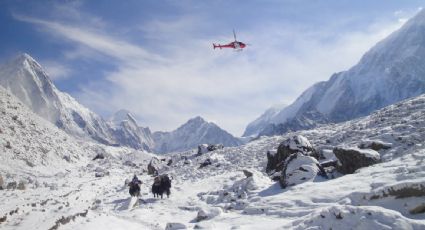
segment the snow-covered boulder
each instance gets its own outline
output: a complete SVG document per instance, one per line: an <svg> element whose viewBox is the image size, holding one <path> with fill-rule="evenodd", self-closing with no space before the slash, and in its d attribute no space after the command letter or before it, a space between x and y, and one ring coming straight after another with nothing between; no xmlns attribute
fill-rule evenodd
<svg viewBox="0 0 425 230"><path fill-rule="evenodd" d="M168 162L171 166L172 161L170 158L167 162L167 159L160 159L156 157L152 157L152 158L147 167L148 175L158 175L167 170L169 168L168 166Z"/></svg>
<svg viewBox="0 0 425 230"><path fill-rule="evenodd" d="M208 152L208 144L201 144L199 145L198 146L198 150L197 155L201 155Z"/></svg>
<svg viewBox="0 0 425 230"><path fill-rule="evenodd" d="M222 209L217 207L207 209L203 208L198 211L197 216L195 219L196 222L199 222L204 220L208 220L213 218L222 214Z"/></svg>
<svg viewBox="0 0 425 230"><path fill-rule="evenodd" d="M355 147L351 148L343 147L336 147L333 151L340 163L337 167L338 171L344 174L349 174L354 173L357 169L375 164L380 162L380 154L374 150L370 149L360 149Z"/></svg>
<svg viewBox="0 0 425 230"><path fill-rule="evenodd" d="M301 151L293 154L286 159L281 175L280 179L280 183L283 189L288 186L292 186L308 181L313 181L318 174L327 175L319 167L319 163L314 157L304 155Z"/></svg>
<svg viewBox="0 0 425 230"><path fill-rule="evenodd" d="M283 168L283 164L288 157L292 154L297 152L301 152L305 155L317 157L316 151L311 144L305 137L300 135L297 135L287 139L280 144L276 152L268 151L267 154L268 161L267 163L266 172L270 173L271 172L281 171Z"/></svg>
<svg viewBox="0 0 425 230"><path fill-rule="evenodd" d="M393 144L384 142L377 140L366 140L361 142L358 147L361 149L372 149L376 151L380 151L382 149L389 149L393 146L391 145Z"/></svg>
<svg viewBox="0 0 425 230"><path fill-rule="evenodd" d="M372 206L360 206L360 207L345 205L339 205L337 206L332 206L317 210L303 217L291 224L291 229L348 229L423 229L423 223L409 221L409 219L403 216L398 212L380 207Z"/></svg>
<svg viewBox="0 0 425 230"><path fill-rule="evenodd" d="M165 230L172 230L187 229L187 226L181 223L167 223Z"/></svg>

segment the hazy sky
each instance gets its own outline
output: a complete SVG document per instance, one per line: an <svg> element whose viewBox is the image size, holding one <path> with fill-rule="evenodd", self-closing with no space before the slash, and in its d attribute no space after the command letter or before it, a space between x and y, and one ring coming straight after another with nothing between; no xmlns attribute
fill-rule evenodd
<svg viewBox="0 0 425 230"><path fill-rule="evenodd" d="M304 90L317 81L327 80L332 73L345 70L356 64L362 55L379 40L398 28L424 5L425 1L371 0L282 0L234 1L230 0L202 1L175 0L171 1L146 0L106 1L101 0L91 1L39 1L1 0L0 5L0 62L4 61L20 52L27 52L43 65L60 90L67 92L89 108L107 118L116 111L123 108L132 111L141 126L148 126L153 130L173 130L191 118L199 115L215 123L235 135L240 136L248 123L256 118L273 104L290 104ZM238 40L252 45L240 53L230 50L212 50L212 43L226 43L233 40L232 28L237 31Z"/></svg>

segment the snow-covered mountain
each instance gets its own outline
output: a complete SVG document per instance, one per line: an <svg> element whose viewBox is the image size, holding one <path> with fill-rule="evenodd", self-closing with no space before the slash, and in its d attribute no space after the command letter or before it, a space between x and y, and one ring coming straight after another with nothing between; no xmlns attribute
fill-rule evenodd
<svg viewBox="0 0 425 230"><path fill-rule="evenodd" d="M111 145L120 145L127 146L138 149L150 150L153 146L150 130L146 128L139 127L133 117L128 113L122 112L116 115L110 123L106 122L103 118L77 102L74 98L67 94L62 92L56 88L45 71L40 64L27 54L21 54L0 67L0 84L17 97L34 112L57 126L72 135L81 138L90 138L100 143Z"/></svg>
<svg viewBox="0 0 425 230"><path fill-rule="evenodd" d="M34 112L72 135L80 137L89 137L101 143L110 144L114 143L111 137L109 128L104 120L96 114L80 104L73 98L69 95L58 90L54 85L40 64L27 54L22 54L0 67L0 84L21 100L25 104Z"/></svg>
<svg viewBox="0 0 425 230"><path fill-rule="evenodd" d="M149 151L153 151L154 143L152 137L151 130L147 127L145 128L138 125L136 120L131 113L127 110L119 110L110 118L109 123L113 131L113 135L116 141L122 145L131 147L137 149L141 149Z"/></svg>
<svg viewBox="0 0 425 230"><path fill-rule="evenodd" d="M200 144L206 143L207 144L222 144L225 146L237 146L243 143L241 141L230 134L213 123L205 121L204 119L199 116L191 119L181 126L175 130L171 132L154 132L153 136L155 144L155 152L161 153L165 153L179 151L183 151L195 148Z"/></svg>
<svg viewBox="0 0 425 230"><path fill-rule="evenodd" d="M292 104L275 114L270 118L267 114L262 116L247 126L244 136L255 135L271 135L284 133L290 130L294 130L310 128L322 123L344 121L369 114L375 110L410 97L416 96L425 93L425 10L422 10L401 28L377 44L364 55L357 65L346 71L334 74L328 81L317 83L308 89Z"/></svg>

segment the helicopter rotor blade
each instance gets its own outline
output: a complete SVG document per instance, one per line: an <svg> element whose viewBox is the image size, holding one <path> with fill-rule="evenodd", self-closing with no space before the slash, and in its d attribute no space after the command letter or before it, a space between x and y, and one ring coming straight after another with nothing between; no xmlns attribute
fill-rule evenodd
<svg viewBox="0 0 425 230"><path fill-rule="evenodd" d="M237 41L236 38L236 34L234 28L233 31L235 41Z"/></svg>

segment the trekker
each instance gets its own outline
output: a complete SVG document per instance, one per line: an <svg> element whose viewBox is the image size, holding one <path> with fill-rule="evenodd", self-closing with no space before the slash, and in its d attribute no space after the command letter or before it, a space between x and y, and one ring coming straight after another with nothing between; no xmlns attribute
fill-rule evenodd
<svg viewBox="0 0 425 230"><path fill-rule="evenodd" d="M130 195L133 196L137 197L140 196L140 186L142 183L137 177L135 174L132 180L128 185L130 187L129 190Z"/></svg>

